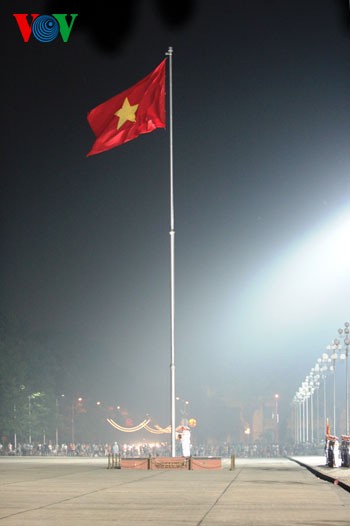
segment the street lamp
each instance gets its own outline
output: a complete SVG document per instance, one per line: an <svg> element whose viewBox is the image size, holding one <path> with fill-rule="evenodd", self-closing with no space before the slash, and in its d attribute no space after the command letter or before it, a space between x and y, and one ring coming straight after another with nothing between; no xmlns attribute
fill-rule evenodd
<svg viewBox="0 0 350 526"><path fill-rule="evenodd" d="M299 413L299 401L296 393L292 401L292 407L293 411L292 415L293 419L293 429L294 433L293 434L294 438L294 442L295 444L299 443L299 432L298 434L299 426L299 417L298 419Z"/></svg>
<svg viewBox="0 0 350 526"><path fill-rule="evenodd" d="M56 399L56 405L55 403L56 409L56 425L55 434L56 450L58 453L58 444L59 446L58 437L58 430L59 412L59 400L57 396ZM66 395L62 394L60 396L61 398L65 398L63 397Z"/></svg>
<svg viewBox="0 0 350 526"><path fill-rule="evenodd" d="M301 420L302 424L301 429L301 442L304 443L307 441L307 428L308 422L307 418L306 403L307 400L305 387L302 382L302 386L299 389L299 395L301 402Z"/></svg>
<svg viewBox="0 0 350 526"><path fill-rule="evenodd" d="M315 389L315 385L314 380L313 371L312 369L310 375L306 377L307 383L308 395L310 399L310 420L311 440L311 444L315 443L314 442L314 409L313 396Z"/></svg>
<svg viewBox="0 0 350 526"><path fill-rule="evenodd" d="M28 428L29 426L28 433L28 443L31 444L32 438L31 432L32 422L32 405L31 401L35 399L36 398L41 397L43 394L41 392L37 392L29 395L28 396Z"/></svg>
<svg viewBox="0 0 350 526"><path fill-rule="evenodd" d="M16 453L17 449L17 409L16 400L15 398L14 408L13 406L14 416L14 450ZM25 385L21 384L18 389L21 391L25 390Z"/></svg>
<svg viewBox="0 0 350 526"><path fill-rule="evenodd" d="M303 396L301 392L301 388L299 388L295 395L294 400L297 405L297 414L296 423L297 427L296 431L297 443L302 443L303 441L303 434L302 436L303 425L302 410Z"/></svg>
<svg viewBox="0 0 350 526"><path fill-rule="evenodd" d="M332 344L327 346L327 350L332 351L332 353L330 357L332 361L332 364L329 369L333 371L333 434L336 435L336 361L338 358L338 354L337 354L340 347L340 343L338 339L334 339L332 343Z"/></svg>
<svg viewBox="0 0 350 526"><path fill-rule="evenodd" d="M274 415L275 419L275 443L278 444L279 442L279 415L278 408L279 394L275 394L274 396L275 402L275 411Z"/></svg>
<svg viewBox="0 0 350 526"><path fill-rule="evenodd" d="M71 431L72 443L74 446L75 442L75 401L73 401L71 407ZM82 397L78 397L77 400L78 403L80 403L84 400L83 399Z"/></svg>
<svg viewBox="0 0 350 526"><path fill-rule="evenodd" d="M320 369L321 373L321 378L323 381L323 410L324 428L323 426L324 431L322 432L326 433L327 425L327 395L326 382L327 376L326 372L329 368L328 364L332 361L327 353L323 353L321 358L317 360L320 365L321 365Z"/></svg>
<svg viewBox="0 0 350 526"><path fill-rule="evenodd" d="M308 443L309 441L309 402L308 404L309 392L308 380L306 377L306 379L302 384L301 391L304 398L303 402L304 404L304 420L305 424L304 429L304 442Z"/></svg>
<svg viewBox="0 0 350 526"><path fill-rule="evenodd" d="M344 327L344 329L340 328L339 327L338 332L340 336L344 333L345 355L346 364L345 362L346 369L346 435L349 435L349 386L348 363L348 354L350 342L349 333L349 322L345 322Z"/></svg>
<svg viewBox="0 0 350 526"><path fill-rule="evenodd" d="M304 398L300 387L297 393L296 392L297 399L299 402L299 443L303 443L303 439L304 419Z"/></svg>
<svg viewBox="0 0 350 526"><path fill-rule="evenodd" d="M318 445L320 440L319 433L319 424L320 420L319 413L319 398L320 376L320 368L318 362L313 369L311 371L314 386L313 388L316 393L316 442Z"/></svg>

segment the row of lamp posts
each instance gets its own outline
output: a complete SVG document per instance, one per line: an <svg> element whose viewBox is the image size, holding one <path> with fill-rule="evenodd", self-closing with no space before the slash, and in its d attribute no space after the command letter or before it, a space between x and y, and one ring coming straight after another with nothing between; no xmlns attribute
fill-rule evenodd
<svg viewBox="0 0 350 526"><path fill-rule="evenodd" d="M345 322L344 327L338 329L339 338L343 339L344 353L341 342L337 339L334 339L331 344L326 347L327 352L323 353L302 384L293 399L293 405L295 409L294 420L295 442L300 443L314 443L315 439L314 432L314 396L315 392L317 396L316 403L317 421L316 432L316 440L318 444L320 440L319 433L319 389L322 381L323 393L323 428L325 434L328 426L326 382L327 376L327 372L332 372L333 376L333 404L332 427L332 434L336 435L337 426L336 417L336 370L337 360L341 359L345 360L345 429L346 435L349 435L349 384L348 355L350 342L349 333L350 322Z"/></svg>
<svg viewBox="0 0 350 526"><path fill-rule="evenodd" d="M75 441L75 405L76 403L80 403L84 400L83 399L82 397L79 397L71 402L71 441L74 445ZM61 393L60 397L56 397L56 423L55 436L56 446L58 446L59 442L59 425L60 405L59 398L64 399L65 395Z"/></svg>
<svg viewBox="0 0 350 526"><path fill-rule="evenodd" d="M32 401L37 398L43 396L43 393L39 392L29 394L27 395L28 401L28 443L31 444L32 442ZM55 430L55 437L56 445L60 444L59 443L59 432L60 398L62 399L66 396L62 393L60 397L56 397L55 406L56 410L55 421L56 419ZM81 396L72 402L71 407L71 435L72 443L76 442L75 441L75 404L84 401ZM15 403L14 408L14 445L15 451L17 448L17 407ZM21 385L19 388L21 391L25 389L25 385ZM45 436L44 438L44 444L45 442Z"/></svg>

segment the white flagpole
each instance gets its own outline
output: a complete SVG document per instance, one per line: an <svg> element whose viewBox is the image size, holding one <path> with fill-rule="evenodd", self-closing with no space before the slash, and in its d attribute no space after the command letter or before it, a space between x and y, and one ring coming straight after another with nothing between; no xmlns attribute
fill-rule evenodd
<svg viewBox="0 0 350 526"><path fill-rule="evenodd" d="M170 371L171 377L170 381L171 395L171 456L176 457L176 435L175 398L175 337L174 333L175 311L175 297L174 293L175 277L175 259L174 255L175 249L174 207L173 174L173 115L172 92L172 60L173 48L169 46L167 54L169 57L169 124L170 146L170 233L170 289L171 293L170 302L170 321L171 343L171 356Z"/></svg>

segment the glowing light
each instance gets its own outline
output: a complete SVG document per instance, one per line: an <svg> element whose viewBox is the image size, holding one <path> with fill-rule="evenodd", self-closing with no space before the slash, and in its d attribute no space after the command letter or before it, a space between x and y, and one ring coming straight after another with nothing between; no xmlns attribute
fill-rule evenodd
<svg viewBox="0 0 350 526"><path fill-rule="evenodd" d="M307 234L300 240L292 245L280 255L268 269L264 271L253 280L253 287L244 293L244 299L242 303L249 302L250 317L258 319L264 324L265 330L270 331L269 322L274 323L277 319L280 328L285 325L291 326L293 322L299 325L301 317L306 321L319 315L323 307L329 314L329 306L337 304L338 309L345 301L344 286L348 281L348 274L350 266L350 244L347 240L350 232L350 212L344 211L330 222ZM268 320L262 320L262 313L268 316Z"/></svg>
<svg viewBox="0 0 350 526"><path fill-rule="evenodd" d="M150 419L146 419L136 426L132 427L127 427L121 426L114 421L113 419L107 418L107 422L114 427L119 430L125 432L135 432L140 430L147 425L150 421Z"/></svg>

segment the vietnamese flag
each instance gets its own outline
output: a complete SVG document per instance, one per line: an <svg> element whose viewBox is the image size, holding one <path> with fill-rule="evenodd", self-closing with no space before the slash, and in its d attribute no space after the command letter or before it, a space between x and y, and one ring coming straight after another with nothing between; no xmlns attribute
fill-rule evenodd
<svg viewBox="0 0 350 526"><path fill-rule="evenodd" d="M88 113L87 119L96 137L96 140L87 156L94 155L118 146L136 138L141 134L152 132L157 128L165 128L165 74L166 58L150 74L133 86L96 107Z"/></svg>

